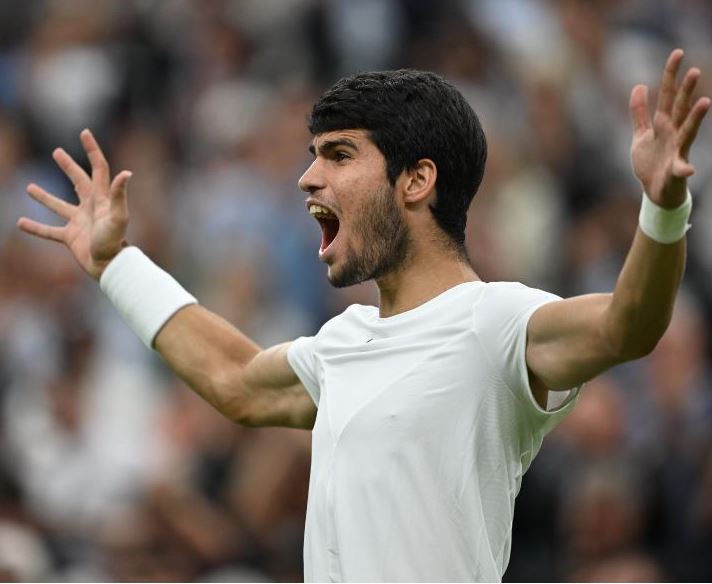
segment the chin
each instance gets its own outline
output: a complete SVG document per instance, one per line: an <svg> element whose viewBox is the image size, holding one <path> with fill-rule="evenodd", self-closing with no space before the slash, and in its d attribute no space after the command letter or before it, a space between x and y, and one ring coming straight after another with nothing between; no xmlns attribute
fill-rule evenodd
<svg viewBox="0 0 712 584"><path fill-rule="evenodd" d="M327 278L329 282L333 287L338 288L343 288L351 285L347 280L343 278L343 274L329 267L327 274Z"/></svg>
<svg viewBox="0 0 712 584"><path fill-rule="evenodd" d="M362 283L371 278L364 277L360 274L348 269L348 266L339 270L331 266L329 266L327 273L327 277L331 285L336 288L343 288Z"/></svg>

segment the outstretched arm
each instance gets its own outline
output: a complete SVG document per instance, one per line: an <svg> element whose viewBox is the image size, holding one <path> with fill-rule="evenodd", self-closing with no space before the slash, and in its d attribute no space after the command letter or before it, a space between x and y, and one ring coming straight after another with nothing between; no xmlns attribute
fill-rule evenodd
<svg viewBox="0 0 712 584"><path fill-rule="evenodd" d="M170 317L150 341L168 364L190 387L229 418L244 425L273 425L306 428L313 427L316 409L311 399L287 361L288 343L265 351L224 320L200 306L190 305L182 308ZM91 177L62 149L55 150L52 156L74 185L79 201L77 205L68 204L35 184L28 185L28 194L67 221L62 227L45 225L24 217L18 221L18 227L31 235L64 244L87 273L98 281L107 267L127 245L125 237L129 218L127 196L127 185L132 173L123 170L111 181L108 163L93 135L86 129L80 136L91 165Z"/></svg>
<svg viewBox="0 0 712 584"><path fill-rule="evenodd" d="M182 309L173 316L159 332L154 343L155 348L176 373L195 391L229 418L246 426L279 426L312 429L316 415L316 407L286 358L290 343L285 343L263 350L225 320L201 306L193 305Z"/></svg>
<svg viewBox="0 0 712 584"><path fill-rule="evenodd" d="M580 296L542 306L532 316L529 323L526 358L534 391L566 389L584 382L616 364L644 356L654 348L669 324L675 297L684 271L686 251L684 234L675 242L659 243L638 228L613 293ZM678 48L670 54L664 70L656 110L651 119L648 104L648 88L638 85L631 91L630 108L634 131L631 152L634 171L650 200L663 209L676 209L687 199L687 180L695 171L689 160L689 151L704 117L710 107L710 98L703 97L693 103L692 95L700 75L699 68L689 69L679 87L676 80L683 54Z"/></svg>

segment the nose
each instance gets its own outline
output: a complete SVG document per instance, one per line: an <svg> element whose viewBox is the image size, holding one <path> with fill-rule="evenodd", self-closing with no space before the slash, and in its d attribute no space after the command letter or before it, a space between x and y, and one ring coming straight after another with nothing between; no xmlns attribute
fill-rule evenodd
<svg viewBox="0 0 712 584"><path fill-rule="evenodd" d="M313 193L325 187L324 179L320 170L319 158L315 158L314 160L301 177L298 182L298 186L303 192Z"/></svg>

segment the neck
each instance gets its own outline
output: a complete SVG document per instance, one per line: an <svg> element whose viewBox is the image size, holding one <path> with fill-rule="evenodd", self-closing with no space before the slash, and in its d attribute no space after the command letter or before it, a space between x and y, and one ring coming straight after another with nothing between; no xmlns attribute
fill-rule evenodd
<svg viewBox="0 0 712 584"><path fill-rule="evenodd" d="M433 249L427 252L411 250L413 254L402 268L377 280L379 295L379 311L382 318L392 316L412 309L428 301L460 283L480 280L470 264L452 250Z"/></svg>

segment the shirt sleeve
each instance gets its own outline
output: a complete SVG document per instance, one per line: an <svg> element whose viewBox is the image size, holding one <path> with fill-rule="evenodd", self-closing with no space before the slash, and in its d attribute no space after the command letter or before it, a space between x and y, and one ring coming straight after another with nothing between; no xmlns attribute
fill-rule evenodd
<svg viewBox="0 0 712 584"><path fill-rule="evenodd" d="M568 391L549 392L547 409L542 408L535 399L530 388L526 356L527 326L532 314L542 305L562 299L556 295L516 283L503 282L488 284L489 289L475 306L474 317L474 325L490 361L506 384L522 404L526 413L533 418L548 432L572 409L580 387L573 388Z"/></svg>
<svg viewBox="0 0 712 584"><path fill-rule="evenodd" d="M320 391L319 378L317 370L316 347L316 337L299 337L290 344L287 354L288 361L293 370L300 380L316 405L319 406L320 396Z"/></svg>

